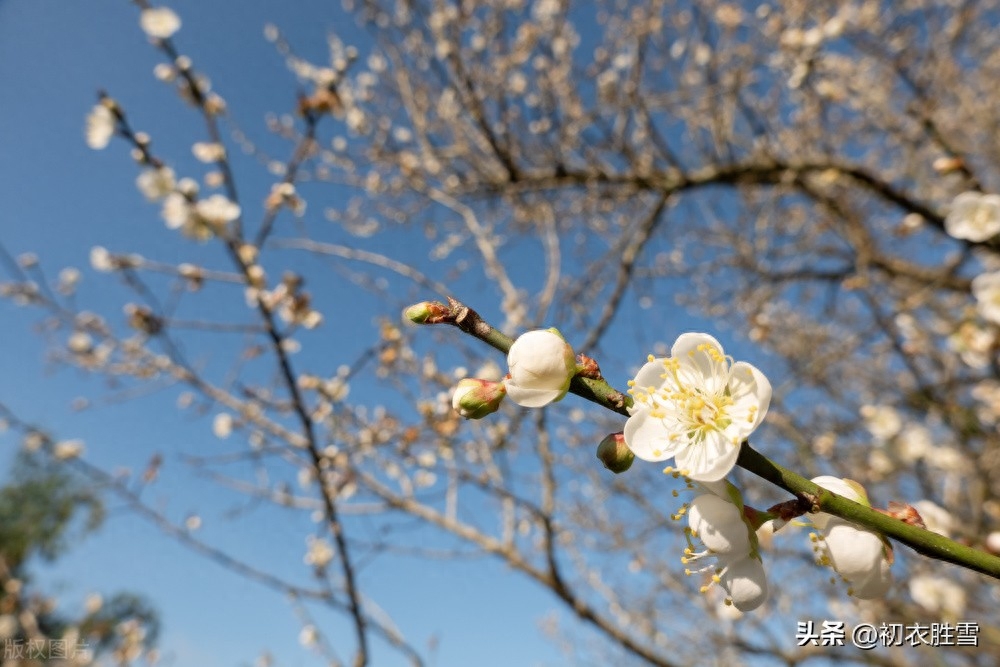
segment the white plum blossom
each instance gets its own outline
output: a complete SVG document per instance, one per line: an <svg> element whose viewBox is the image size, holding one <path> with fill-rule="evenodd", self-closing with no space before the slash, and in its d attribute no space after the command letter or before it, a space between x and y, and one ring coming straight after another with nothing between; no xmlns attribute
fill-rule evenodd
<svg viewBox="0 0 1000 667"><path fill-rule="evenodd" d="M958 326L955 332L948 337L947 344L950 349L958 353L963 362L972 368L981 369L986 368L990 362L990 354L996 339L995 330L991 327L987 328L973 321L967 321Z"/></svg>
<svg viewBox="0 0 1000 667"><path fill-rule="evenodd" d="M233 202L223 195L219 194L214 194L207 198L199 201L195 206L197 214L210 225L217 228L221 228L239 217L241 212L239 205Z"/></svg>
<svg viewBox="0 0 1000 667"><path fill-rule="evenodd" d="M914 601L928 612L935 613L941 612L946 619L955 620L961 618L965 611L966 605L966 592L960 585L948 579L926 575L919 575L912 578L909 583L910 594Z"/></svg>
<svg viewBox="0 0 1000 667"><path fill-rule="evenodd" d="M166 39L171 37L181 26L181 20L174 11L167 7L154 7L141 10L140 16L140 26L145 33L150 37L158 39Z"/></svg>
<svg viewBox="0 0 1000 667"><path fill-rule="evenodd" d="M214 417L212 429L215 436L221 439L228 438L232 431L234 423L232 415L228 413L219 413Z"/></svg>
<svg viewBox="0 0 1000 667"><path fill-rule="evenodd" d="M820 564L832 567L849 585L848 593L859 599L869 599L884 596L892 582L891 571L891 551L881 536L838 517L825 513L809 515L812 523L820 533L811 535ZM829 476L820 476L811 481L828 490L865 506L871 506L863 489L857 482Z"/></svg>
<svg viewBox="0 0 1000 667"><path fill-rule="evenodd" d="M204 163L213 163L223 159L226 154L225 148L222 144L215 142L196 142L192 147L192 152L195 158Z"/></svg>
<svg viewBox="0 0 1000 667"><path fill-rule="evenodd" d="M522 407L541 407L564 397L577 370L574 352L570 346L555 329L529 331L516 339L508 353L509 376L503 382L510 399Z"/></svg>
<svg viewBox="0 0 1000 667"><path fill-rule="evenodd" d="M929 500L924 499L916 502L912 505L919 513L927 530L950 538L958 523L954 516L944 508Z"/></svg>
<svg viewBox="0 0 1000 667"><path fill-rule="evenodd" d="M685 333L673 345L670 358L650 358L629 384L634 400L624 431L626 442L637 457L649 461L661 461L674 457L681 473L696 481L716 481L722 479L735 465L741 443L759 426L767 412L772 392L770 382L758 369L746 362L733 362L716 339L704 333Z"/></svg>
<svg viewBox="0 0 1000 667"><path fill-rule="evenodd" d="M979 274L972 281L972 291L977 303L977 310L982 317L993 323L1000 324L1000 271Z"/></svg>
<svg viewBox="0 0 1000 667"><path fill-rule="evenodd" d="M53 456L59 460L65 460L74 459L80 457L84 450L84 443L80 440L66 440L55 444L53 450Z"/></svg>
<svg viewBox="0 0 1000 667"><path fill-rule="evenodd" d="M946 218L945 225L946 232L952 237L976 242L984 241L993 237L1000 231L1000 195L987 195L972 191L959 194L952 202L951 209Z"/></svg>
<svg viewBox="0 0 1000 667"><path fill-rule="evenodd" d="M149 201L153 202L162 200L175 190L176 183L174 171L171 167L161 166L148 168L139 174L136 183L139 190Z"/></svg>
<svg viewBox="0 0 1000 667"><path fill-rule="evenodd" d="M752 547L750 533L739 508L733 503L713 493L706 493L695 497L690 504L687 512L690 533L699 539L705 547L706 551L696 553L690 548L686 550L685 563L690 562L709 555L730 558L743 558L749 555Z"/></svg>
<svg viewBox="0 0 1000 667"><path fill-rule="evenodd" d="M926 427L918 424L908 424L899 434L895 441L896 452L902 462L907 464L911 464L927 456L933 449L932 435Z"/></svg>
<svg viewBox="0 0 1000 667"><path fill-rule="evenodd" d="M93 107L86 120L85 138L87 144L91 149L98 150L104 149L108 145L116 127L116 119L114 113L102 102Z"/></svg>
<svg viewBox="0 0 1000 667"><path fill-rule="evenodd" d="M877 439L883 441L889 440L899 433L903 425L902 419L898 412L891 406L879 405L863 405L860 409L860 413L869 432Z"/></svg>
<svg viewBox="0 0 1000 667"><path fill-rule="evenodd" d="M326 540L310 535L307 538L308 550L303 560L306 564L313 565L317 567L324 567L331 562L334 556L334 552L332 547Z"/></svg>
<svg viewBox="0 0 1000 667"><path fill-rule="evenodd" d="M739 498L738 492L730 485L726 485L725 496L714 493L707 493L696 496L687 507L688 525L686 532L689 544L681 561L686 565L708 558L714 558L716 562L698 570L685 569L687 575L713 569L711 583L702 587L701 592L707 592L713 584L719 584L727 591L727 602L743 613L757 608L767 599L768 591L766 577L759 554L755 532L745 519L741 501L739 505L729 496L730 492ZM704 548L696 551L691 538L698 540Z"/></svg>

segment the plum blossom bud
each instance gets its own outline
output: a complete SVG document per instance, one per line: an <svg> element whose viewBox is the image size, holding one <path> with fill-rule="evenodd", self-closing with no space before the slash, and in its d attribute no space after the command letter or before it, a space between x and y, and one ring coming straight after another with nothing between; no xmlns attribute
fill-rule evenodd
<svg viewBox="0 0 1000 667"><path fill-rule="evenodd" d="M181 24L180 18L172 10L167 7L150 7L142 10L140 14L140 26L145 33L152 38L161 39L165 39L169 38L180 28Z"/></svg>
<svg viewBox="0 0 1000 667"><path fill-rule="evenodd" d="M508 353L509 377L504 381L509 395L514 402L523 407L541 407L562 399L568 391L572 379L577 372L577 367L573 349L555 328L537 330L525 333L515 340Z"/></svg>
<svg viewBox="0 0 1000 667"><path fill-rule="evenodd" d="M444 304L437 302L424 301L410 306L405 309L403 315L405 320L415 324L433 324L442 317L448 314L449 310Z"/></svg>
<svg viewBox="0 0 1000 667"><path fill-rule="evenodd" d="M456 387L452 399L453 409L466 419L479 419L497 411L506 394L504 383L471 378L467 378L460 381Z"/></svg>
<svg viewBox="0 0 1000 667"><path fill-rule="evenodd" d="M890 567L892 563L892 551L882 536L835 516L823 513L810 516L813 524L821 533L813 536L814 547L820 564L831 566L849 585L849 593L859 599L871 599L885 595L892 582ZM824 488L868 507L870 503L864 490L856 481L821 475L811 481Z"/></svg>
<svg viewBox="0 0 1000 667"><path fill-rule="evenodd" d="M597 449L597 458L601 460L606 468L616 474L627 471L631 466L635 457L625 441L623 433L619 432L607 436L602 440Z"/></svg>

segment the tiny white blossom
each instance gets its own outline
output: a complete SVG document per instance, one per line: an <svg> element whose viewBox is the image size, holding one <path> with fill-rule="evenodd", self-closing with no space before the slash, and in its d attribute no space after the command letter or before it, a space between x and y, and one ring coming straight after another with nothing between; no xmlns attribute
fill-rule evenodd
<svg viewBox="0 0 1000 667"><path fill-rule="evenodd" d="M520 336L512 345L508 353L509 377L504 380L507 394L513 402L523 407L541 407L564 397L577 370L574 352L555 329L530 331Z"/></svg>
<svg viewBox="0 0 1000 667"><path fill-rule="evenodd" d="M948 234L955 238L979 242L984 241L1000 233L1000 195L986 195L976 192L965 192L960 194L953 200L951 208L945 220L945 228Z"/></svg>
<svg viewBox="0 0 1000 667"><path fill-rule="evenodd" d="M82 455L85 446L81 440L68 440L57 443L54 447L53 452L54 457L59 460L67 460L77 458Z"/></svg>
<svg viewBox="0 0 1000 667"><path fill-rule="evenodd" d="M196 142L192 148L192 152L195 158L204 163L214 163L224 158L226 153L224 146L222 144L213 142Z"/></svg>
<svg viewBox="0 0 1000 667"><path fill-rule="evenodd" d="M974 321L966 321L961 324L952 335L948 337L947 342L949 348L958 353L963 362L973 368L980 369L986 368L990 363L990 357L996 338L994 327L984 327Z"/></svg>
<svg viewBox="0 0 1000 667"><path fill-rule="evenodd" d="M897 411L890 406L878 405L863 405L860 409L860 413L869 432L878 440L886 441L898 434L903 424L902 419Z"/></svg>
<svg viewBox="0 0 1000 667"><path fill-rule="evenodd" d="M899 433L895 443L897 453L902 462L911 464L927 456L933 448L933 443L930 431L924 426L917 424L910 424Z"/></svg>
<svg viewBox="0 0 1000 667"><path fill-rule="evenodd" d="M181 26L181 20L174 11L167 7L156 7L144 9L140 14L140 26L145 33L149 36L158 39L166 39L171 37Z"/></svg>
<svg viewBox="0 0 1000 667"><path fill-rule="evenodd" d="M179 192L173 192L166 196L163 202L161 214L168 228L173 229L185 228L189 224L192 214L192 208L191 203L184 195Z"/></svg>
<svg viewBox="0 0 1000 667"><path fill-rule="evenodd" d="M141 193L151 202L162 200L174 191L176 184L174 171L171 167L161 166L148 168L139 174L136 183Z"/></svg>
<svg viewBox="0 0 1000 667"><path fill-rule="evenodd" d="M334 552L332 546L325 540L309 535L307 539L308 550L304 558L304 563L318 567L324 567L331 562L334 556Z"/></svg>
<svg viewBox="0 0 1000 667"><path fill-rule="evenodd" d="M919 575L912 578L909 583L909 590L913 600L927 611L933 613L942 613L947 619L954 620L961 618L965 611L966 605L966 592L960 585L948 579L926 575Z"/></svg>
<svg viewBox="0 0 1000 667"><path fill-rule="evenodd" d="M926 499L915 502L913 506L918 512L923 520L925 528L930 531L942 535L946 537L950 537L957 523L956 519L950 512L931 501Z"/></svg>
<svg viewBox="0 0 1000 667"><path fill-rule="evenodd" d="M311 625L307 625L300 631L299 640L300 644L306 647L313 647L318 641L318 632L315 626Z"/></svg>
<svg viewBox="0 0 1000 667"><path fill-rule="evenodd" d="M198 201L195 208L199 216L212 225L220 227L238 218L241 211L239 206L223 195L219 194L215 194L205 199Z"/></svg>
<svg viewBox="0 0 1000 667"><path fill-rule="evenodd" d="M231 434L233 426L233 417L228 413L218 413L213 420L213 432L215 436L221 439L225 439Z"/></svg>
<svg viewBox="0 0 1000 667"><path fill-rule="evenodd" d="M972 281L972 292L977 302L977 310L982 317L993 323L1000 324L1000 271L979 274Z"/></svg>
<svg viewBox="0 0 1000 667"><path fill-rule="evenodd" d="M703 482L720 480L732 469L738 456L741 443L760 425L768 409L772 391L769 381L757 368L745 362L733 362L715 338L703 333L685 333L673 345L670 358L650 358L629 384L634 400L624 431L626 442L636 456L646 461L660 461L675 457L678 469L689 478Z"/></svg>
<svg viewBox="0 0 1000 667"><path fill-rule="evenodd" d="M85 140L90 149L99 150L107 147L114 133L116 125L116 119L114 114L105 104L97 104L91 111L86 120Z"/></svg>

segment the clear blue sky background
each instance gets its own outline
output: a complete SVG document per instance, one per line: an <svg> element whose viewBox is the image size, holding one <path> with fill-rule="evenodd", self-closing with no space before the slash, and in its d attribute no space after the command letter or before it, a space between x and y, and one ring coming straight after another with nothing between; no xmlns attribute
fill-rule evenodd
<svg viewBox="0 0 1000 667"><path fill-rule="evenodd" d="M35 251L52 273L65 265L85 269L80 306L118 318L125 293L110 276L94 276L87 262L92 245L174 262L184 257L223 267L216 250L188 243L163 226L157 207L145 202L134 186L137 170L120 142L101 152L90 151L83 141L84 118L103 88L122 103L135 127L152 134L155 149L182 175L203 172L191 156L190 144L204 138L201 120L151 74L161 57L138 28L138 12L127 0L0 0L0 240L12 254ZM103 395L104 385L79 373L52 369L45 361L43 341L32 333L33 314L0 301L0 402L61 436L85 439L88 459L110 470L122 465L140 471L155 450L165 453L164 475L146 496L175 520L194 510L203 514L205 539L261 566L306 581L303 538L310 526L304 517L274 509L257 510L233 522L223 512L240 506L232 495L173 473L180 453L210 452L219 443L210 433L210 418L187 419L173 408L173 394L162 393L77 414L68 409L73 397ZM282 598L191 553L128 512L114 512L104 528L54 566L39 571L40 580L58 592L66 607L79 606L87 592L135 591L147 595L162 613L164 664L191 667L250 664L264 648L273 652L281 665L313 665L321 662L297 643L300 625ZM554 610L563 622L570 620L553 597L491 559L446 564L408 560L380 560L376 577L362 572L364 593L384 607L419 650L434 636L441 640L431 666L563 665L565 658L539 631L539 620ZM172 5L185 22L175 42L224 96L237 123L278 158L286 158L290 147L267 136L264 114L291 108L297 86L280 58L261 35L267 21L280 26L301 56L325 63L328 29L366 51L367 36L329 0L211 2L182 0ZM351 361L370 343L350 328L326 326L303 342L331 358L302 356L328 371ZM706 327L703 321L670 316L662 328L641 327L634 308L620 317L640 363L654 341L670 342L681 330ZM262 200L274 178L245 159L236 163L239 184L250 206ZM318 617L343 659L350 656L353 642L341 618ZM405 235L393 235L393 246L369 245L397 257L406 251ZM403 664L397 653L378 649L374 665ZM12 436L0 436L6 462L19 444ZM395 310L365 312L365 324ZM608 377L623 385L627 368ZM320 219L322 206L310 206L310 216ZM752 360L767 371L767 362L757 357ZM329 301L343 300L343 294L328 294Z"/></svg>
<svg viewBox="0 0 1000 667"><path fill-rule="evenodd" d="M163 227L157 208L146 203L134 187L136 169L120 142L100 153L89 150L82 139L84 118L102 87L121 101L138 129L148 131L179 173L194 166L188 147L202 136L199 120L168 87L153 80L152 69L161 58L138 28L136 8L124 0L3 0L0 4L0 149L0 239L11 253L37 252L50 272L67 265L84 269L81 305L115 317L123 293L112 278L92 275L87 260L94 244L170 260L191 249ZM319 659L298 646L299 623L281 597L194 555L127 512L113 512L105 527L52 567L39 569L39 580L57 594L66 610L77 610L86 593L128 590L146 594L162 614L164 664L194 667L250 664L263 649L272 650L281 665L320 665ZM79 437L86 441L88 459L105 467L127 466L140 471L153 450L166 453L165 474L147 496L174 518L206 506L226 508L231 496L212 497L210 485L186 486L170 474L177 452L194 452L218 442L210 435L210 419L180 419L169 396L160 395L77 414L68 409L72 397L101 395L101 384L78 373L52 369L45 362L43 342L32 333L33 314L2 302L0 308L0 401L61 437ZM421 649L433 635L442 640L431 665L558 665L563 657L538 631L539 619L558 604L547 594L489 559L446 567L405 560L364 579L365 593L389 610L410 640ZM188 0L172 4L184 22L176 42L225 96L239 124L266 143L265 112L290 108L296 84L261 32L268 20L280 25L302 54L324 62L328 28L363 42L366 37L327 0L208 2ZM203 515L210 541L267 567L305 577L303 536L308 527L300 516L269 510L232 524L220 513ZM261 198L272 178L244 162L238 173L243 189ZM318 617L345 659L353 645L340 620ZM375 665L403 664L398 654L379 650ZM9 461L19 442L10 435L2 436L4 461ZM279 158L287 155L286 145L271 143Z"/></svg>

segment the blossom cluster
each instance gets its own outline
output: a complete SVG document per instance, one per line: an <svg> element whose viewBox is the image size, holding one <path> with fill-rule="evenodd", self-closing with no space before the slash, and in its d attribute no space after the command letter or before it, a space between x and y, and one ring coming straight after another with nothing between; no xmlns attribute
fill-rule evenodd
<svg viewBox="0 0 1000 667"><path fill-rule="evenodd" d="M597 456L612 473L628 471L635 458L653 462L674 459L676 464L663 470L703 491L672 516L676 520L687 515L686 548L682 560L687 575L702 574L708 578L703 593L717 585L726 592L725 603L743 613L765 604L769 588L756 532L770 522L773 531L789 522L778 506L766 512L745 506L738 488L726 480L749 436L762 424L770 405L773 387L757 367L726 355L720 341L705 333L684 333L677 338L668 357L649 357L629 385L628 419L622 432L609 435L598 445ZM577 374L590 376L592 361L581 355L579 364L572 348L555 329L528 331L513 342L508 353L508 374L501 380L466 378L461 380L452 394L452 408L465 419L479 419L496 412L507 397L523 407L542 407L563 398ZM892 550L884 537L839 517L817 512L810 515L813 547L819 564L831 567L847 584L849 594L865 600L885 595L891 585ZM886 405L863 407L861 416L872 433L883 440L895 437L904 427L897 413ZM864 506L870 506L865 490L853 481L819 476L813 483ZM448 312L447 306L427 302L408 308L405 317L415 323L441 322Z"/></svg>
<svg viewBox="0 0 1000 667"><path fill-rule="evenodd" d="M498 410L504 398L508 397L515 403L523 407L539 408L562 399L568 391L571 381L578 371L575 354L572 348L555 328L527 332L516 339L509 349L508 356L509 372L501 382L469 378L461 380L453 394L453 407L463 418L480 419Z"/></svg>

